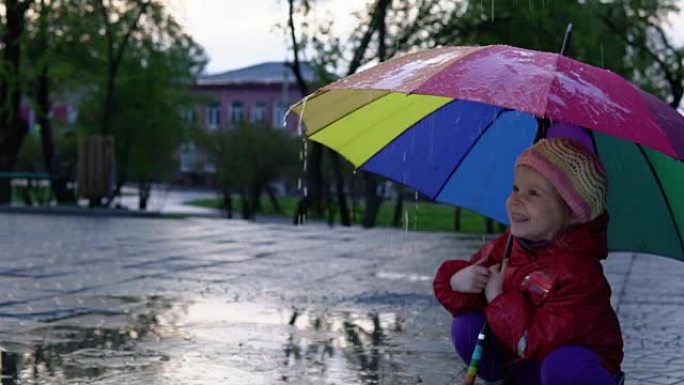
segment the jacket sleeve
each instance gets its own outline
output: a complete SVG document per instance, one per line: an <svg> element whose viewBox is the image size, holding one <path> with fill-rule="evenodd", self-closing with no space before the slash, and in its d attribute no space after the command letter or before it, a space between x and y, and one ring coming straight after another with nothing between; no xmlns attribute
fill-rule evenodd
<svg viewBox="0 0 684 385"><path fill-rule="evenodd" d="M450 280L455 273L470 265L469 261L461 260L447 260L441 264L437 271L433 284L433 289L438 302L454 315L466 312L470 310L479 309L483 307L486 303L485 296L481 293L462 293L454 291L451 287Z"/></svg>
<svg viewBox="0 0 684 385"><path fill-rule="evenodd" d="M592 273L566 277L557 287L555 292L550 295L541 306L535 306L524 292L514 291L501 294L485 308L485 315L493 332L512 352L516 352L521 358L541 361L549 353L558 347L580 339L590 326L604 312L605 304L598 298L603 298L607 295L605 281Z"/></svg>

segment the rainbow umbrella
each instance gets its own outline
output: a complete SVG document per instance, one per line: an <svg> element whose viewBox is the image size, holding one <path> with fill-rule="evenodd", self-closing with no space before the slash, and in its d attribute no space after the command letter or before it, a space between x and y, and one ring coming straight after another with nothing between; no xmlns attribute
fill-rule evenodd
<svg viewBox="0 0 684 385"><path fill-rule="evenodd" d="M303 123L307 137L338 152L359 169L377 174L411 187L434 200L473 210L504 223L508 223L504 203L513 182L513 164L519 153L540 137L567 136L580 140L599 155L608 171L610 187L608 208L611 218L608 233L610 250L645 252L684 260L684 244L682 237L684 222L684 134L684 117L668 105L613 73L557 54L499 45L476 47L445 47L410 54L385 62L321 88L292 107Z"/></svg>

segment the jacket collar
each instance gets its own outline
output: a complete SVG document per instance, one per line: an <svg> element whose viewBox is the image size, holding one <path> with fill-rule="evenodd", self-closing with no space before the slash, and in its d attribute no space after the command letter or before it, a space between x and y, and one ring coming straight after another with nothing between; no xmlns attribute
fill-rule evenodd
<svg viewBox="0 0 684 385"><path fill-rule="evenodd" d="M566 253L589 255L593 256L598 259L605 259L608 253L607 244L607 228L609 220L608 214L604 212L605 213L591 221L575 225L565 230L554 239L550 241L540 242L532 242L521 239L517 240L518 245L524 250L528 252L535 252L539 253L554 252L559 249Z"/></svg>

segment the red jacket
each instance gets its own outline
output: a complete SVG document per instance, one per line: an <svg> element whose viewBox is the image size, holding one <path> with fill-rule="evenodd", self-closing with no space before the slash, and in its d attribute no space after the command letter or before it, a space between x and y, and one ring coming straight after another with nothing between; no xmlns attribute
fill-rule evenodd
<svg viewBox="0 0 684 385"><path fill-rule="evenodd" d="M604 275L600 260L607 257L606 233L608 217L604 215L591 222L575 226L542 247L530 247L517 240L513 242L508 266L504 279L503 292L488 305L484 295L454 292L451 288L450 279L454 273L482 258L491 258L485 267L501 262L508 236L508 231L483 247L471 257L470 262L462 260L447 260L438 268L433 286L438 301L454 315L477 309L483 310L492 331L508 349L523 358L541 362L546 355L556 348L568 344L576 344L589 348L599 356L605 368L611 373L618 372L623 356L623 343L618 319L610 304L611 289Z"/></svg>

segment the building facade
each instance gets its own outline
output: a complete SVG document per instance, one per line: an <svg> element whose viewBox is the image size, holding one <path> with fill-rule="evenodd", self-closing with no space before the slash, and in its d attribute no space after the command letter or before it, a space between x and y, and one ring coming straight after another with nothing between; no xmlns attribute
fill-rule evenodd
<svg viewBox="0 0 684 385"><path fill-rule="evenodd" d="M246 122L265 125L275 129L287 130L294 134L298 134L298 118L293 114L285 117L287 110L304 96L300 91L291 67L286 62L269 62L225 72L200 77L193 91L201 102L185 113L185 119L208 131L230 129ZM204 175L213 173L216 166L191 142L186 142L181 147L179 154L180 173L184 183L201 183ZM307 63L303 63L302 70L305 81L311 85L315 80L314 69Z"/></svg>

